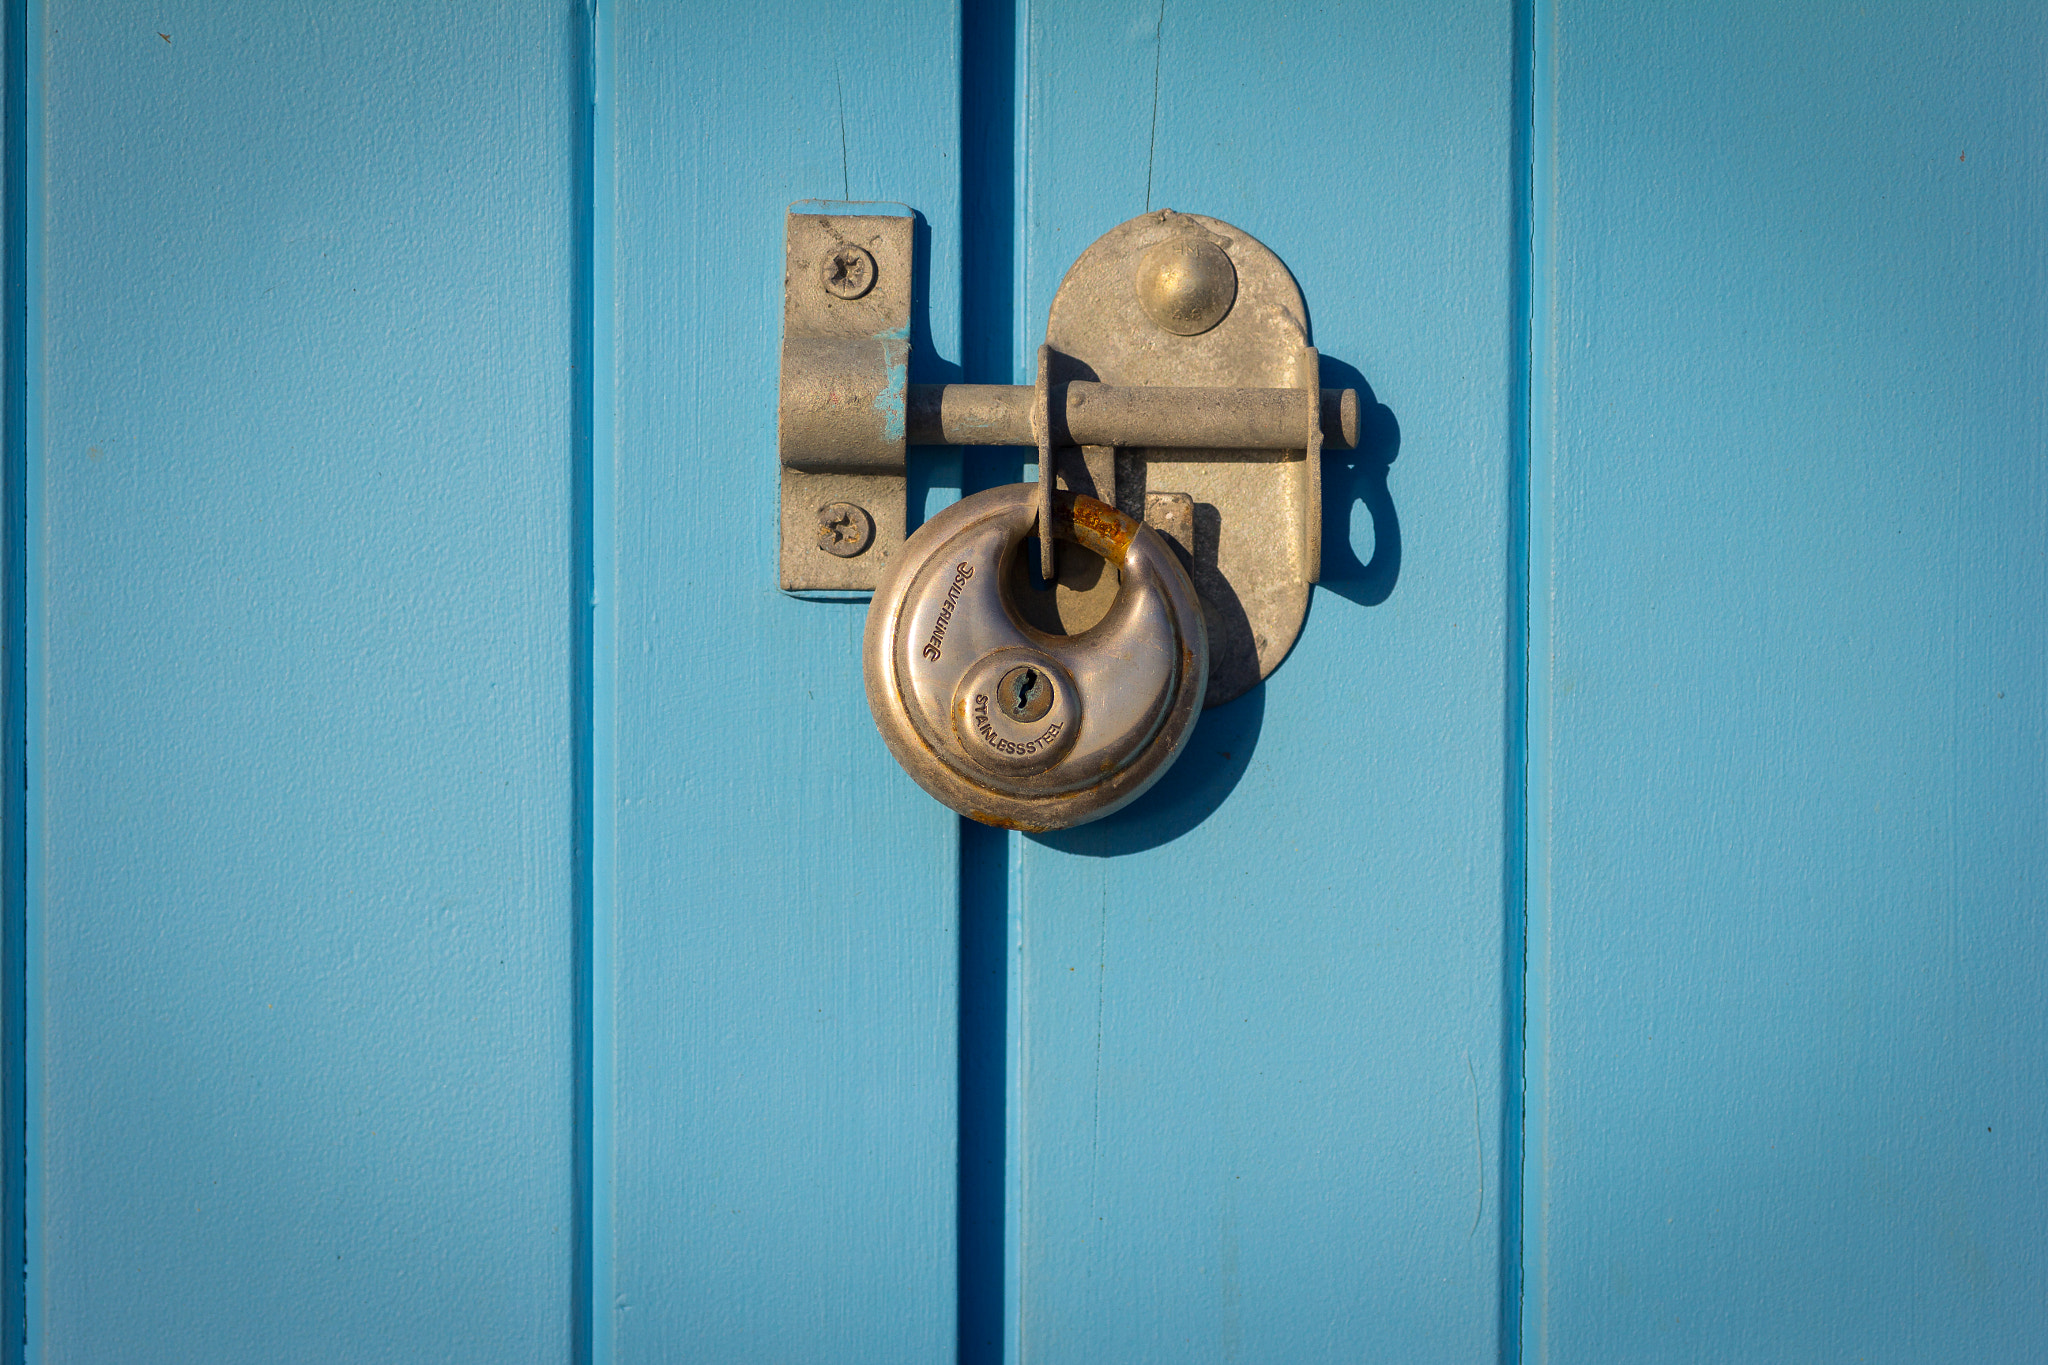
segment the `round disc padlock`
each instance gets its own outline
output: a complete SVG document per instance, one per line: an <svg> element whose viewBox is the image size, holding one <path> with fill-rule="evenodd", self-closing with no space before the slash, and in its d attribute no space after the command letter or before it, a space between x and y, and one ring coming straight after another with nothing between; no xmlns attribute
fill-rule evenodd
<svg viewBox="0 0 2048 1365"><path fill-rule="evenodd" d="M864 649L865 686L876 723L894 755L916 781L945 805L982 823L1036 832L1073 826L1109 814L1137 797L1163 774L1182 750L1201 711L1209 652L1200 604L1186 570L1160 535L1098 500L1063 492L1053 493L1054 534L1099 555L1119 576L1115 601L1101 621L1074 635L1047 634L1022 620L1008 588L1024 543L1036 526L1034 485L1016 484L969 496L934 517L911 536L880 579L867 620Z"/></svg>

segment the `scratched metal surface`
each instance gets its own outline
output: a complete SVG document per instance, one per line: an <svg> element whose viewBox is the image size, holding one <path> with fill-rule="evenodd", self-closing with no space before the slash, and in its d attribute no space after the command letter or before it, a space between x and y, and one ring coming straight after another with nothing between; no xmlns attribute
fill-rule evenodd
<svg viewBox="0 0 2048 1365"><path fill-rule="evenodd" d="M1528 1359L1547 1361L2019 1361L2048 1355L2048 693L2048 12L2037 4L1538 6L1538 394L1533 637Z"/></svg>
<svg viewBox="0 0 2048 1365"><path fill-rule="evenodd" d="M563 1361L571 1349L573 1064L571 384L576 48L566 14L480 2L407 13L366 4L33 4L30 85L42 132L29 206L43 244L31 267L29 645L27 1353L39 1361Z"/></svg>

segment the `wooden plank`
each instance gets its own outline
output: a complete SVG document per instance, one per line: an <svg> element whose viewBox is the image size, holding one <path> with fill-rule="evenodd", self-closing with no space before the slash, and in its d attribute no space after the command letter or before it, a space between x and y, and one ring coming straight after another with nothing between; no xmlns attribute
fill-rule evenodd
<svg viewBox="0 0 2048 1365"><path fill-rule="evenodd" d="M1026 320L1039 328L1064 269L1102 231L1149 208L1211 213L1259 237L1290 266L1306 297L1329 383L1370 385L1369 447L1326 464L1325 573L1298 647L1261 689L1204 716L1180 764L1141 802L1108 821L1017 845L1021 1304L1013 1358L1035 1360L1475 1360L1496 1354L1500 1322L1503 1036L1509 848L1503 843L1514 410L1514 38L1507 4L1398 4L1363 12L1148 4L1031 6L1028 36Z"/></svg>
<svg viewBox="0 0 2048 1365"><path fill-rule="evenodd" d="M1548 1072L1531 1059L1528 1357L1544 1361L2019 1360L2048 1340L2046 1163L2048 852L2048 408L2048 199L2047 14L2039 5L1540 6L1537 350L1552 374L1536 428L1537 630L1531 771L1548 837L1532 850L1532 1044L1541 1018Z"/></svg>
<svg viewBox="0 0 2048 1365"><path fill-rule="evenodd" d="M612 1132L599 1138L610 1178L598 1357L625 1360L936 1361L954 1354L958 822L896 768L867 714L858 659L865 604L801 601L776 591L776 412L785 208L798 199L899 201L921 212L916 379L957 377L960 261L958 17L950 5L756 7L631 3L616 12L611 217L614 297L615 440L601 448L615 520L613 686L614 774L598 788L612 820L611 972L596 983L611 1030ZM957 466L919 464L916 482L957 481Z"/></svg>
<svg viewBox="0 0 2048 1365"><path fill-rule="evenodd" d="M72 4L30 9L31 214L41 246L31 275L30 624L28 1348L34 1360L555 1361L571 1351L573 1204L572 309L580 41L566 14L490 2L406 13L368 4Z"/></svg>

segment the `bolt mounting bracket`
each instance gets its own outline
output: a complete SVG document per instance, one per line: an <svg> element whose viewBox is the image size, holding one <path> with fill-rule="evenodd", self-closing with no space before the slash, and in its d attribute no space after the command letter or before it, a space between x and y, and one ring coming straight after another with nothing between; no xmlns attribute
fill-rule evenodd
<svg viewBox="0 0 2048 1365"><path fill-rule="evenodd" d="M779 581L784 590L830 594L869 593L905 538L905 449L914 218L903 205L803 202L791 207L787 221L778 435L781 467Z"/></svg>
<svg viewBox="0 0 2048 1365"><path fill-rule="evenodd" d="M899 205L802 202L788 212L780 401L780 584L786 591L829 596L871 592L905 539L906 445L1034 445L1039 452L1040 564L1055 567L1062 616L1072 630L1086 629L1115 599L1115 578L1052 548L1046 504L1054 486L1095 497L1156 528L1180 551L1201 599L1210 647L1208 705L1232 700L1271 673L1296 640L1320 566L1321 448L1356 446L1359 413L1355 390L1322 390L1302 295L1280 259L1248 234L1210 217L1161 210L1126 222L1095 241L1071 267L1054 297L1033 386L908 384L913 235L911 210Z"/></svg>

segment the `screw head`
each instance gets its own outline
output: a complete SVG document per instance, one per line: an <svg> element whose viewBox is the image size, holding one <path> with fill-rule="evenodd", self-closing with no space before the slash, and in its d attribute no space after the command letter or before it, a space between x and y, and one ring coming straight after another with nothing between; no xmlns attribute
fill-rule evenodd
<svg viewBox="0 0 2048 1365"><path fill-rule="evenodd" d="M849 502L833 502L818 509L817 545L819 549L836 557L851 558L864 553L872 543L874 530L872 518L863 508Z"/></svg>
<svg viewBox="0 0 2048 1365"><path fill-rule="evenodd" d="M841 299L857 299L868 293L874 285L877 272L873 257L865 248L847 242L825 256L820 266L820 277L825 291Z"/></svg>
<svg viewBox="0 0 2048 1365"><path fill-rule="evenodd" d="M1026 723L1034 722L1044 717L1054 702L1054 686L1050 674L1046 670L1025 665L1013 668L1004 674L997 684L996 701L1001 710L1013 720Z"/></svg>
<svg viewBox="0 0 2048 1365"><path fill-rule="evenodd" d="M1217 325L1229 312L1235 300L1237 282L1233 262L1218 244L1194 233L1179 233L1153 245L1141 255L1135 279L1136 294L1143 310L1154 323L1172 334L1190 336L1203 333Z"/></svg>

